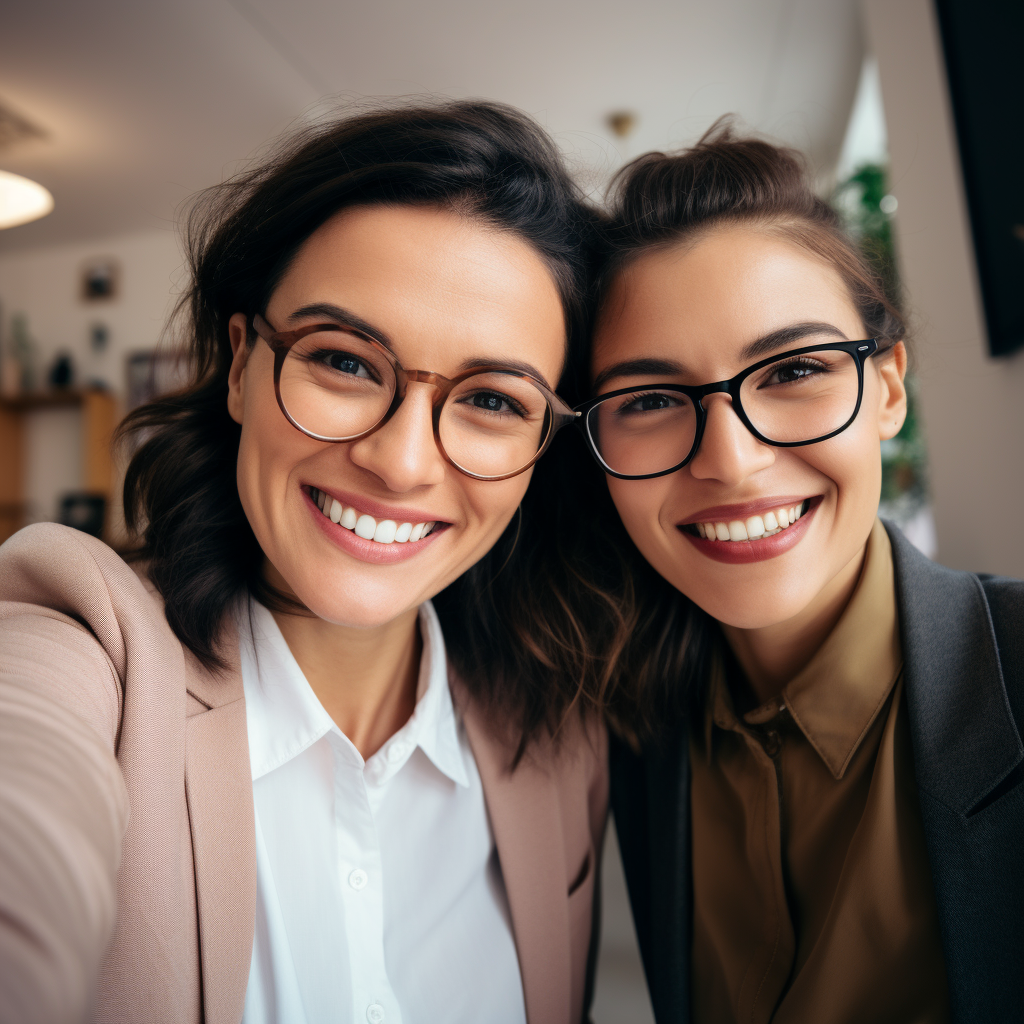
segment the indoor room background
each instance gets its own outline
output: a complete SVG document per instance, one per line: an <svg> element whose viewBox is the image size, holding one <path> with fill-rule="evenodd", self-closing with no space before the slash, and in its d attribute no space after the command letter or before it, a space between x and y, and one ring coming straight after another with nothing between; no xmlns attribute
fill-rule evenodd
<svg viewBox="0 0 1024 1024"><path fill-rule="evenodd" d="M124 411L180 381L179 338L165 325L185 277L179 230L188 197L238 171L290 126L391 97L483 97L523 107L551 131L595 202L621 164L642 152L691 144L721 114L808 153L821 194L832 199L912 316L912 415L900 436L886 445L883 508L929 556L956 568L1024 577L1022 437L1024 418L1024 193L992 169L1020 165L1022 107L1010 118L984 104L1013 62L979 69L971 39L986 6L951 0L658 0L491 4L463 0L351 2L347 0L99 0L86 4L41 0L6 7L0 30L0 171L37 181L53 196L52 213L0 231L0 541L30 521L57 520L94 531L116 546L124 540L117 495L121 465L109 452L109 435ZM605 865L604 934L594 1018L597 1024L651 1020L611 828Z"/></svg>

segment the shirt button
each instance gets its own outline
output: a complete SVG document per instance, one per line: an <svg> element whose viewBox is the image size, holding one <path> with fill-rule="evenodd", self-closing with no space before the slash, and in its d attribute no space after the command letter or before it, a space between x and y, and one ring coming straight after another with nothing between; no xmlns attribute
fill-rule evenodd
<svg viewBox="0 0 1024 1024"><path fill-rule="evenodd" d="M350 873L349 882L352 888L359 891L365 888L368 882L368 875L363 869L355 869Z"/></svg>
<svg viewBox="0 0 1024 1024"><path fill-rule="evenodd" d="M765 752L770 758L774 758L780 751L782 744L781 736L777 731L772 730L764 737L763 744L763 748Z"/></svg>
<svg viewBox="0 0 1024 1024"><path fill-rule="evenodd" d="M383 1006L378 1003L374 1003L369 1005L366 1012L366 1016L369 1024L381 1024L385 1019L385 1012Z"/></svg>
<svg viewBox="0 0 1024 1024"><path fill-rule="evenodd" d="M389 748L387 757L390 764L396 764L406 756L408 748L404 744L396 743Z"/></svg>

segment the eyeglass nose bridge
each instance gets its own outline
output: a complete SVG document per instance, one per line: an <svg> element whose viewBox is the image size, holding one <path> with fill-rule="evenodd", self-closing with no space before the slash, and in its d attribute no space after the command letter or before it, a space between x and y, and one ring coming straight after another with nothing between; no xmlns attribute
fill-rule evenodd
<svg viewBox="0 0 1024 1024"><path fill-rule="evenodd" d="M434 371L424 370L406 370L400 367L396 367L396 390L387 418L390 419L407 395L408 385L412 383L422 383L434 388L435 392L431 399L434 410L435 428L442 408L453 386L452 380Z"/></svg>
<svg viewBox="0 0 1024 1024"><path fill-rule="evenodd" d="M709 412L704 400L711 395L720 394L726 395L729 399L731 411L748 431L755 433L752 428L739 401L738 388L734 380L725 380L702 386L696 398L696 404L699 408L700 412L692 448L683 465L689 464L697 454L703 440L707 426Z"/></svg>
<svg viewBox="0 0 1024 1024"><path fill-rule="evenodd" d="M450 382L449 379L433 371L421 370L412 370L410 371L402 371L402 376L405 384L412 383L425 383L433 386L440 391L444 391Z"/></svg>
<svg viewBox="0 0 1024 1024"><path fill-rule="evenodd" d="M432 412L431 416L435 441L442 455L447 458L439 432L441 412L452 386L450 379L434 371L422 370L406 370L399 366L395 366L395 389L389 408L381 419L368 433L375 432L391 421L406 398L409 384L420 383L433 387L435 391L431 398Z"/></svg>
<svg viewBox="0 0 1024 1024"><path fill-rule="evenodd" d="M705 405L705 399L712 394L726 394L730 399L735 408L735 396L732 382L727 380L706 385L701 388L697 400L702 412L707 413L707 409Z"/></svg>

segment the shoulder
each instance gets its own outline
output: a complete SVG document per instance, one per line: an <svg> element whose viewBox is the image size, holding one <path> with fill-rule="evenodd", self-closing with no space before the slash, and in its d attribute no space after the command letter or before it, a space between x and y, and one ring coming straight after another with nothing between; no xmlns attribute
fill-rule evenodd
<svg viewBox="0 0 1024 1024"><path fill-rule="evenodd" d="M1004 679L1016 720L1024 727L1024 581L1010 578L983 575L978 577L988 604Z"/></svg>
<svg viewBox="0 0 1024 1024"><path fill-rule="evenodd" d="M124 679L130 649L147 646L156 654L159 647L178 644L166 621L158 594L118 554L100 540L64 526L46 523L23 528L0 547L0 617L4 630L37 628L43 620L64 623L92 635L105 654L118 678Z"/></svg>
<svg viewBox="0 0 1024 1024"><path fill-rule="evenodd" d="M556 791L561 801L582 802L589 806L591 817L603 819L607 805L608 773L608 739L605 727L596 715L584 715L572 708L556 735L542 734L531 738L520 754L518 734L506 727L484 708L454 671L449 671L449 678L453 701L465 726L474 756L485 779L501 780L502 787L524 787L542 782Z"/></svg>
<svg viewBox="0 0 1024 1024"><path fill-rule="evenodd" d="M105 590L115 598L122 596L153 601L152 589L115 551L102 541L72 528L53 523L38 523L20 530L0 546L0 600L32 600L39 597L49 597L88 605L90 596L95 598L100 590ZM93 584L91 589L83 592L82 585Z"/></svg>
<svg viewBox="0 0 1024 1024"><path fill-rule="evenodd" d="M993 611L1001 616L1013 616L1019 626L1024 625L1024 580L978 573L978 579L985 593L989 604Z"/></svg>
<svg viewBox="0 0 1024 1024"><path fill-rule="evenodd" d="M984 644L993 636L997 644L1004 670L1011 664L1015 667L1024 664L1024 581L1012 578L954 570L931 561L915 549L895 526L885 523L892 542L898 603L902 617L920 625L919 632L930 634L928 640L953 634L966 643Z"/></svg>
<svg viewBox="0 0 1024 1024"><path fill-rule="evenodd" d="M555 734L542 732L530 738L521 752L519 734L483 705L457 673L449 669L449 680L453 701L471 737L474 746L486 749L496 764L501 763L509 774L514 774L522 764L555 777L570 774L590 775L607 771L608 751L607 732L598 715L581 714L577 709L571 709Z"/></svg>

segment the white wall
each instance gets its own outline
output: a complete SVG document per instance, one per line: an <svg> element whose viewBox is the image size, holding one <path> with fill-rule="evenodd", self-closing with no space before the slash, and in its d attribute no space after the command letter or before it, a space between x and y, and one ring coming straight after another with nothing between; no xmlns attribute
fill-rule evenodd
<svg viewBox="0 0 1024 1024"><path fill-rule="evenodd" d="M1024 542L1019 511L1024 505L1024 462L1019 453L1024 434L1024 353L996 360L989 356L939 36L932 0L862 0L867 40L879 64L891 162L892 191L900 203L895 219L902 275L916 332L914 343L924 427L928 443L930 475L938 542L937 560L953 567L1024 577Z"/></svg>
<svg viewBox="0 0 1024 1024"><path fill-rule="evenodd" d="M126 354L156 348L162 337L164 327L183 278L183 261L174 231L168 230L110 238L99 242L67 244L0 256L0 310L4 337L8 342L11 316L20 313L27 315L30 333L37 342L37 362L44 373L59 350L71 353L80 378L89 370L104 379L119 398L124 398ZM32 413L26 422L26 495L31 520L54 518L60 494L81 486L79 418L75 411L55 410ZM108 302L86 303L79 299L79 273L84 261L97 256L115 257L121 270L118 298ZM102 360L92 361L89 348L90 329L94 323L104 323L110 335Z"/></svg>

